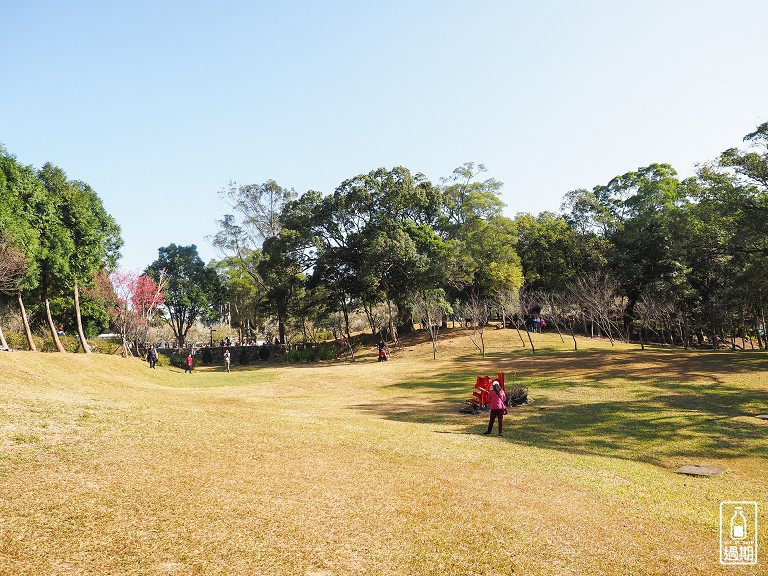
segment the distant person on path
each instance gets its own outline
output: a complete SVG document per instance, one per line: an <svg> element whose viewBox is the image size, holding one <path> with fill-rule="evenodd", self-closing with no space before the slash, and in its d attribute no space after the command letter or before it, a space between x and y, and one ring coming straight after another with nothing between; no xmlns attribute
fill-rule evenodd
<svg viewBox="0 0 768 576"><path fill-rule="evenodd" d="M506 398L505 392L502 390L498 380L494 380L489 394L490 410L490 419L488 428L484 435L490 435L492 431L495 419L498 418L498 435L503 436L503 418L506 408L505 404Z"/></svg>
<svg viewBox="0 0 768 576"><path fill-rule="evenodd" d="M231 358L230 351L227 349L224 354L224 360L227 373L228 372L230 372L230 362Z"/></svg>
<svg viewBox="0 0 768 576"><path fill-rule="evenodd" d="M155 347L153 346L152 346L149 351L147 357L150 367L150 368L154 369L158 358L157 352Z"/></svg>
<svg viewBox="0 0 768 576"><path fill-rule="evenodd" d="M185 374L188 370L190 374L192 373L193 365L193 357L191 353L187 355L186 362L186 367L184 371Z"/></svg>

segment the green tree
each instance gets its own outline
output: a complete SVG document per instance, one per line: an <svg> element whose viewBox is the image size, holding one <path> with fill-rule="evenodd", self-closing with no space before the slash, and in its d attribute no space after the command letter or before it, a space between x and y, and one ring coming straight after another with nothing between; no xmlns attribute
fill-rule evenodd
<svg viewBox="0 0 768 576"><path fill-rule="evenodd" d="M390 310L390 330L394 331L394 324L412 327L411 307L415 289L428 283L434 286L444 269L444 240L438 236L433 227L439 216L441 203L440 192L421 174L412 175L406 168L396 167L390 170L383 168L346 180L330 195L317 202L312 221L312 238L317 248L314 282L323 284L345 311L355 301L369 309L379 300L387 303Z"/></svg>
<svg viewBox="0 0 768 576"><path fill-rule="evenodd" d="M234 215L227 215L219 222L220 230L214 238L214 244L231 262L236 264L248 275L264 297L260 301L264 308L277 319L280 342L285 342L285 328L290 300L303 280L301 260L297 258L300 254L301 231L284 231L281 218L288 204L296 198L294 190L281 187L272 179L264 183L241 186L234 184L221 193L241 218L240 224Z"/></svg>
<svg viewBox="0 0 768 576"><path fill-rule="evenodd" d="M170 324L179 346L183 348L187 333L196 320L201 319L205 321L211 320L220 314L212 308L221 303L222 291L220 279L215 269L205 265L199 256L195 245L181 246L172 244L158 249L158 258L144 272L159 283L162 270L167 276L164 293L165 297L163 304L168 316L165 320Z"/></svg>
<svg viewBox="0 0 768 576"><path fill-rule="evenodd" d="M44 202L45 190L32 167L20 165L14 156L9 154L0 145L0 232L12 246L20 251L27 263L25 274L17 283L16 296L29 349L36 350L22 292L33 290L37 285L40 277L39 256L41 249L39 228L35 227L36 217L36 207Z"/></svg>
<svg viewBox="0 0 768 576"><path fill-rule="evenodd" d="M711 289L704 299L709 301L713 312L706 330L713 335L728 328L733 335L737 331L746 332L750 326L761 347L766 348L765 338L761 338L765 324L766 284L768 280L768 266L765 259L768 254L768 123L763 123L743 139L750 147L746 150L731 148L725 151L715 163L703 166L699 172L696 192L698 224L707 234L710 260L709 275L703 279Z"/></svg>
<svg viewBox="0 0 768 576"><path fill-rule="evenodd" d="M449 246L451 255L444 260L445 280L442 285L447 291L449 300L461 299L466 302L474 297L486 301L492 297L498 300L501 293L516 293L523 282L523 271L517 249L517 236L514 222L501 214L504 204L498 196L502 183L492 178L480 180L479 176L487 171L483 164L466 163L453 171L452 177L441 179L442 208L437 227L441 236Z"/></svg>
<svg viewBox="0 0 768 576"><path fill-rule="evenodd" d="M80 286L90 287L97 272L103 269L108 273L116 267L122 241L119 227L113 217L107 213L99 197L88 184L81 182L68 182L63 194L60 206L62 223L71 237L73 249L69 256L68 275L65 279L67 285L74 293L74 313L81 346L84 352L90 353L83 327L80 300ZM87 307L90 313L101 317L102 321L109 317L105 310L99 310L97 301L90 301Z"/></svg>
<svg viewBox="0 0 768 576"><path fill-rule="evenodd" d="M40 231L41 250L39 255L40 269L39 297L45 308L45 316L56 350L63 353L65 350L58 337L58 329L52 318L50 299L63 293L67 279L72 277L71 263L74 258L75 247L73 239L62 218L62 206L68 193L69 184L63 171L47 162L37 174L47 192L36 207L37 220L35 224Z"/></svg>
<svg viewBox="0 0 768 576"><path fill-rule="evenodd" d="M213 264L221 278L224 295L230 317L231 325L239 331L238 341L242 342L252 335L252 330L263 324L265 309L263 302L265 296L261 287L250 274L246 273L240 261L232 258L226 258ZM257 255L260 257L260 250ZM257 265L253 265L254 270Z"/></svg>
<svg viewBox="0 0 768 576"><path fill-rule="evenodd" d="M563 217L550 212L543 212L538 215L520 214L515 218L517 241L516 247L521 261L525 282L533 291L559 292L564 290L574 279L580 273L597 269L605 262L607 244L595 234L587 231L580 233Z"/></svg>

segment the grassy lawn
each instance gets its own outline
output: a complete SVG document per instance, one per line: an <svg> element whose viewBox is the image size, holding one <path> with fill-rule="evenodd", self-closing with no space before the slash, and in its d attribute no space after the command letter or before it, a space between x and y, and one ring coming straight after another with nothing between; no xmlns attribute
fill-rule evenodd
<svg viewBox="0 0 768 576"><path fill-rule="evenodd" d="M172 367L150 370L143 361L107 356L0 353L0 575L154 574L293 574L297 575L494 574L599 575L768 574L768 465L767 422L753 417L768 412L768 354L665 351L580 339L578 353L555 335L536 335L537 355L532 355L512 330L487 331L488 356L476 356L461 332L446 333L434 362L429 342L416 342L394 353L391 363L376 363L374 348L353 363L236 366L228 375L220 367L202 368L190 375ZM756 500L762 506L760 563L755 567L719 566L719 502L726 500ZM477 375L501 371L527 388L535 403L509 411L504 438L482 436L488 417L460 414ZM727 473L707 479L676 475L673 470L688 463L727 466Z"/></svg>

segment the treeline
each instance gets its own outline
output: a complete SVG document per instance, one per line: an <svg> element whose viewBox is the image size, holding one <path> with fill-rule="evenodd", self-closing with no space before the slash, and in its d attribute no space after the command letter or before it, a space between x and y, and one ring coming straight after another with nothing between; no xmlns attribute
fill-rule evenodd
<svg viewBox="0 0 768 576"><path fill-rule="evenodd" d="M690 178L680 179L669 164L653 164L617 177L606 184L566 193L560 213L503 215L499 181L484 176L485 167L468 163L435 184L405 168L381 169L343 181L331 195L312 191L299 195L271 180L262 184L232 185L220 192L234 210L220 220L212 242L223 257L206 265L193 246L166 246L142 276L112 275L121 243L118 226L88 184L68 180L62 170L47 163L41 170L22 165L0 148L0 303L21 316L30 349L34 347L30 326L45 324L58 350L57 324L76 328L85 350L85 336L112 327L130 341L143 341L157 317L169 324L181 346L195 321L211 325L223 321L240 331L240 342L271 332L280 342L315 341L328 332L350 340L356 318L364 318L368 329L389 339L418 326L427 330L435 343L440 329L452 319L473 328L473 340L482 352L482 326L495 316L522 330L538 315L560 333L598 333L606 337L692 346L755 346L765 350L765 288L768 277L768 122L745 137L746 149L729 149ZM7 346L0 329L0 346Z"/></svg>
<svg viewBox="0 0 768 576"><path fill-rule="evenodd" d="M403 167L381 169L346 180L329 196L311 190L300 196L270 180L263 184L231 186L222 192L234 211L222 219L213 243L225 256L214 265L222 285L217 299L233 324L246 332L274 320L279 341L292 337L311 340L316 332L327 329L349 337L352 313L364 313L370 330L394 336L419 324L434 336L450 317L480 325L495 313L522 327L528 318L541 314L560 331L600 333L608 338L651 340L687 346L740 346L739 337L765 348L765 289L768 270L768 122L745 137L749 150L728 149L716 161L701 167L695 177L680 180L672 166L657 163L617 177L606 184L567 193L560 213L521 214L514 218L503 217L498 180L481 178L485 167L467 163L437 185ZM168 262L157 262L150 269L169 269Z"/></svg>
<svg viewBox="0 0 768 576"><path fill-rule="evenodd" d="M49 163L38 169L20 163L0 146L0 303L7 319L9 310L19 315L29 350L36 350L32 327L44 324L57 351L65 351L59 337L64 328L77 330L80 347L86 352L90 352L85 336L95 335L108 327L110 320L107 305L103 300L84 293L93 286L99 273L105 274L116 266L122 241L117 223L105 210L99 197L86 182L68 180L63 170ZM0 348L9 347L0 324Z"/></svg>

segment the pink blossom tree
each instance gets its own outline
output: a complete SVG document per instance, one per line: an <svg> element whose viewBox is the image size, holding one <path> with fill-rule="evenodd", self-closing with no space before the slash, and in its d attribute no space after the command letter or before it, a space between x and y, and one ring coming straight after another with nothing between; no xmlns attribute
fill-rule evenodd
<svg viewBox="0 0 768 576"><path fill-rule="evenodd" d="M109 276L114 295L114 304L111 308L110 315L122 339L125 355L130 354L130 343L133 342L137 354L139 354L139 342L144 342L157 312L158 306L164 302L163 289L167 278L162 272L158 283L146 274L140 274L134 271L118 269Z"/></svg>

